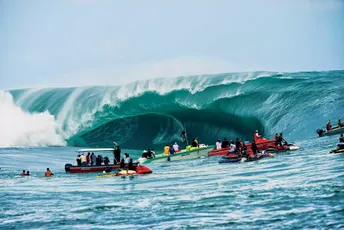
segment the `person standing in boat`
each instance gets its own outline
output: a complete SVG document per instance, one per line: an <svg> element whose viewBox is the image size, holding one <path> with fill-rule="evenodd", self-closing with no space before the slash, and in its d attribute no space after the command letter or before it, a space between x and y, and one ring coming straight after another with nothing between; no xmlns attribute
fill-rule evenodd
<svg viewBox="0 0 344 230"><path fill-rule="evenodd" d="M81 155L79 155L81 154L77 155L76 162L77 160L77 166L81 166Z"/></svg>
<svg viewBox="0 0 344 230"><path fill-rule="evenodd" d="M86 157L86 162L88 166L90 163L90 159L91 161L90 157L90 153L89 151Z"/></svg>
<svg viewBox="0 0 344 230"><path fill-rule="evenodd" d="M84 166L86 166L87 160L85 155L84 154L83 152L82 155L80 157L81 161L81 165Z"/></svg>
<svg viewBox="0 0 344 230"><path fill-rule="evenodd" d="M120 146L117 145L115 149L114 147L114 164L119 164L120 162L120 157L121 151Z"/></svg>
<svg viewBox="0 0 344 230"><path fill-rule="evenodd" d="M95 154L92 152L90 157L91 159L91 166L95 164L96 162L96 158L97 158Z"/></svg>

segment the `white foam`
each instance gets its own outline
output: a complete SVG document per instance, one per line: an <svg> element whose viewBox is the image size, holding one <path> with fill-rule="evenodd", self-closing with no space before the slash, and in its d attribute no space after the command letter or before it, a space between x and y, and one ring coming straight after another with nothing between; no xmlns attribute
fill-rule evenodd
<svg viewBox="0 0 344 230"><path fill-rule="evenodd" d="M61 146L66 145L65 141L57 131L57 127L58 127L53 115L48 112L40 113L28 113L23 111L20 107L16 106L10 93L5 91L0 91L0 147L21 146Z"/></svg>

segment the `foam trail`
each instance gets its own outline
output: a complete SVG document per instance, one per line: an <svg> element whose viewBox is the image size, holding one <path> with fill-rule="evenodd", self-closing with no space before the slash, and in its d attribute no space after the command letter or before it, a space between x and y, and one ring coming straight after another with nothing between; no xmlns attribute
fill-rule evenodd
<svg viewBox="0 0 344 230"><path fill-rule="evenodd" d="M14 102L11 94L5 91L0 91L0 131L1 129L0 138L0 147L21 146L61 146L66 145L64 140L57 132L57 125L53 116L48 112L31 114L23 111L20 107L16 106Z"/></svg>

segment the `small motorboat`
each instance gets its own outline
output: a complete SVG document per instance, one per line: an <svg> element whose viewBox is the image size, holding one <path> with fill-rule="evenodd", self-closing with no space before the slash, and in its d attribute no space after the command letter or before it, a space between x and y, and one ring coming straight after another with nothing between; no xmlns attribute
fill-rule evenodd
<svg viewBox="0 0 344 230"><path fill-rule="evenodd" d="M257 154L257 157L251 157L249 158L237 156L223 156L219 161L220 165L222 163L231 163L248 162L255 161L263 159L269 157L274 157L274 154L265 152L264 152L260 154Z"/></svg>
<svg viewBox="0 0 344 230"><path fill-rule="evenodd" d="M344 133L344 127L343 127L335 126L337 127L333 127L331 130L327 131L322 129L319 129L316 131L319 136L320 137L324 136L328 136L333 135L340 134Z"/></svg>
<svg viewBox="0 0 344 230"><path fill-rule="evenodd" d="M167 155L163 153L155 155L155 158L139 158L136 162L143 164L153 163L162 162L175 161L184 160L195 159L208 156L207 155L209 150L213 148L213 146L203 145L205 144L200 144L199 147L195 147L187 146L187 148L175 153L176 154L169 154Z"/></svg>
<svg viewBox="0 0 344 230"><path fill-rule="evenodd" d="M118 170L121 168L120 164L113 164L103 165L105 164L99 165L75 165L68 163L66 164L65 165L65 171L71 173L84 173L101 172L105 171L106 168L110 168L113 172L113 170ZM81 149L76 152L81 153L89 153L87 152L99 153L112 152L115 150L112 148L92 148L88 149ZM138 166L137 162L132 164L134 168ZM127 168L128 164L126 164Z"/></svg>

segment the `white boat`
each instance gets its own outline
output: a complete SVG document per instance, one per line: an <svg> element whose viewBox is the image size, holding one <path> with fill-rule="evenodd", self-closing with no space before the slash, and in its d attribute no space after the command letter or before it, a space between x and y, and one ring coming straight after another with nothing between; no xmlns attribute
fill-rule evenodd
<svg viewBox="0 0 344 230"><path fill-rule="evenodd" d="M317 130L317 132L319 136L319 137L333 135L340 134L344 133L344 127L341 127L337 126L331 129L332 130L327 131L320 129Z"/></svg>
<svg viewBox="0 0 344 230"><path fill-rule="evenodd" d="M185 149L180 151L174 154L168 154L168 155L163 153L159 154L156 155L155 158L148 158L150 159L140 157L136 162L140 163L141 164L155 163L160 162L177 161L182 160L194 159L208 156L208 152L209 150L214 148L214 146L210 146L202 144L200 144L199 147L193 147L188 150Z"/></svg>

